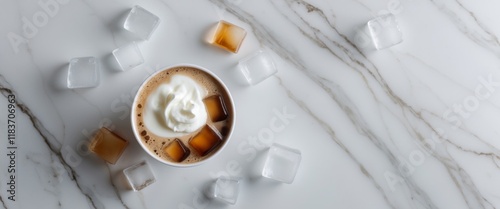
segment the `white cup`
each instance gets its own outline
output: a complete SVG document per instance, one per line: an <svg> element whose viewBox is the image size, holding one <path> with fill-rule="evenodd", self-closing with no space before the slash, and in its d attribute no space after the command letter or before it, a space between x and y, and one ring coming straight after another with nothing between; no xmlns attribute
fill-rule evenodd
<svg viewBox="0 0 500 209"><path fill-rule="evenodd" d="M228 143L232 135L234 129L235 117L235 110L234 106L233 99L228 89L225 85L220 78L219 78L213 73L207 69L203 67L191 64L178 64L166 68L155 73L148 77L141 85L135 96L131 112L131 119L133 132L136 139L141 146L150 156L159 161L165 164L170 165L176 167L190 167L199 165L207 161L216 157L225 147ZM162 72L174 69L180 67L189 67L197 69L206 73L212 77L217 81L227 94L229 101L224 101L229 104L225 106L228 108L228 112L232 114L232 118L230 128L226 135L221 143L219 148L213 151L216 153L211 153L210 156L197 162L189 163L177 162L169 161L159 157L153 152L148 149L148 147L141 138L138 127L136 112L137 101L139 96L143 89L151 79L159 73Z"/></svg>

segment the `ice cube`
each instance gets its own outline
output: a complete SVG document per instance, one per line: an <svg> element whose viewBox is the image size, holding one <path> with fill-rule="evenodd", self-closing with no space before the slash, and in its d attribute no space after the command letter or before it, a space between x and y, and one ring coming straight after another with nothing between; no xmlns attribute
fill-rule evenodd
<svg viewBox="0 0 500 209"><path fill-rule="evenodd" d="M115 164L127 146L128 145L128 141L115 134L108 129L104 127L99 129L90 143L89 147L90 151L94 153L104 160L111 164Z"/></svg>
<svg viewBox="0 0 500 209"><path fill-rule="evenodd" d="M177 162L181 162L186 159L189 155L190 154L190 150L178 139L176 139L170 143L163 149L164 153L174 161Z"/></svg>
<svg viewBox="0 0 500 209"><path fill-rule="evenodd" d="M147 162L143 160L143 162L137 164L129 167L123 170L123 173L134 191L138 191L141 190L154 183L156 180L155 176L151 168Z"/></svg>
<svg viewBox="0 0 500 209"><path fill-rule="evenodd" d="M129 44L116 49L112 52L116 60L120 66L123 71L126 71L134 68L144 63L144 61L143 57L139 48L135 42L132 42Z"/></svg>
<svg viewBox="0 0 500 209"><path fill-rule="evenodd" d="M228 115L228 112L222 96L218 95L212 95L212 96L205 98L203 101L210 117L212 122L217 122L222 121L226 119Z"/></svg>
<svg viewBox="0 0 500 209"><path fill-rule="evenodd" d="M223 20L220 20L217 25L214 33L209 42L211 44L219 47L234 53L237 53L245 37L247 32L242 28L231 23L227 22Z"/></svg>
<svg viewBox="0 0 500 209"><path fill-rule="evenodd" d="M209 197L220 201L225 203L232 204L232 205L236 204L239 193L239 188L240 180L239 178L229 177L219 177L210 188Z"/></svg>
<svg viewBox="0 0 500 209"><path fill-rule="evenodd" d="M160 21L159 17L158 17L152 13L141 7L136 5L132 8L127 17L124 23L124 28L129 31L135 34L140 38L144 40L148 40L151 36L158 26Z"/></svg>
<svg viewBox="0 0 500 209"><path fill-rule="evenodd" d="M368 26L369 31L376 49L378 50L390 47L400 43L403 41L402 33L399 28L396 18L393 14L388 14L386 15L380 16L376 18L369 21Z"/></svg>
<svg viewBox="0 0 500 209"><path fill-rule="evenodd" d="M261 50L239 61L239 68L242 73L247 81L250 85L254 85L259 83L273 75L278 72L276 66L271 57L267 52Z"/></svg>
<svg viewBox="0 0 500 209"><path fill-rule="evenodd" d="M294 149L281 145L277 144L273 144L270 148L262 172L262 176L289 184L293 182L294 179L301 161L301 154L299 150Z"/></svg>
<svg viewBox="0 0 500 209"><path fill-rule="evenodd" d="M208 154L218 146L222 141L222 137L218 131L213 127L209 125L205 125L200 131L199 133L195 135L192 139L189 140L189 144L200 156L204 156Z"/></svg>
<svg viewBox="0 0 500 209"><path fill-rule="evenodd" d="M67 80L67 88L86 88L98 86L100 81L100 73L99 68L98 59L94 57L81 57L77 58L74 58L70 60L69 64Z"/></svg>

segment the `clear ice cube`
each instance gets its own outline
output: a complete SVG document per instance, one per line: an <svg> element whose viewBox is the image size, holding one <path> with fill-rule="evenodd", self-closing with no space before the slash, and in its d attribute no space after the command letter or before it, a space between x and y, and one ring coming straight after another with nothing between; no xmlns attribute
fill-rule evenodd
<svg viewBox="0 0 500 209"><path fill-rule="evenodd" d="M212 196L213 198L218 200L229 204L234 205L238 199L238 197L240 189L240 180L239 178L227 177L219 177L215 182L213 186L213 192Z"/></svg>
<svg viewBox="0 0 500 209"><path fill-rule="evenodd" d="M273 144L270 148L262 172L262 176L289 184L292 183L296 175L301 159L301 154L299 150L294 149L281 145L277 144Z"/></svg>
<svg viewBox="0 0 500 209"><path fill-rule="evenodd" d="M95 87L99 85L100 79L100 75L98 59L94 57L82 57L78 58L74 58L69 61L69 64L67 80L67 88L84 88Z"/></svg>
<svg viewBox="0 0 500 209"><path fill-rule="evenodd" d="M220 133L213 127L209 125L205 125L200 131L199 133L195 135L192 139L189 140L189 144L200 156L204 156L208 154L218 146L222 141L222 137Z"/></svg>
<svg viewBox="0 0 500 209"><path fill-rule="evenodd" d="M101 158L111 164L115 164L125 149L128 145L128 141L124 139L112 132L107 128L103 127L97 131L89 145L89 150L94 153Z"/></svg>
<svg viewBox="0 0 500 209"><path fill-rule="evenodd" d="M259 83L273 75L278 72L275 64L271 57L267 52L261 50L256 53L250 56L239 61L239 68L246 80L250 85L254 85Z"/></svg>
<svg viewBox="0 0 500 209"><path fill-rule="evenodd" d="M214 45L229 51L233 53L237 53L247 33L244 29L231 23L227 22L223 20L220 20L217 25L214 33L212 37L209 42Z"/></svg>
<svg viewBox="0 0 500 209"><path fill-rule="evenodd" d="M232 204L232 205L236 204L239 193L239 188L240 180L239 178L227 177L219 177L214 183L211 188L210 197L225 203Z"/></svg>
<svg viewBox="0 0 500 209"><path fill-rule="evenodd" d="M141 7L136 5L132 8L127 17L124 23L124 28L129 31L135 34L140 38L144 40L148 40L151 36L158 26L160 21L159 17L158 17L152 13Z"/></svg>
<svg viewBox="0 0 500 209"><path fill-rule="evenodd" d="M127 180L134 191L138 191L141 190L157 181L156 180L155 176L151 168L147 162L143 160L143 162L137 164L129 167L123 170L123 174L124 174Z"/></svg>
<svg viewBox="0 0 500 209"><path fill-rule="evenodd" d="M139 48L135 42L132 42L129 44L116 49L112 52L117 62L122 70L125 71L132 69L144 63L144 60L141 52Z"/></svg>
<svg viewBox="0 0 500 209"><path fill-rule="evenodd" d="M228 116L228 113L224 100L221 95L215 95L208 97L203 100L204 103L208 113L212 122L217 122L225 120Z"/></svg>
<svg viewBox="0 0 500 209"><path fill-rule="evenodd" d="M170 143L163 149L164 153L174 161L177 162L181 162L187 158L189 156L190 152L189 148L188 148L178 139L176 139Z"/></svg>
<svg viewBox="0 0 500 209"><path fill-rule="evenodd" d="M380 16L373 19L368 22L368 28L374 44L376 49L378 50L386 48L391 47L402 42L403 40L402 33L399 28L396 18L393 14L389 14Z"/></svg>

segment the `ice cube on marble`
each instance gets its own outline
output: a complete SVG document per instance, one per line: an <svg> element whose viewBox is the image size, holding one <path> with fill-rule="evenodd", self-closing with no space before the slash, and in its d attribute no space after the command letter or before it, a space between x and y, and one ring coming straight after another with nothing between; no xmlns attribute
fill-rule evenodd
<svg viewBox="0 0 500 209"><path fill-rule="evenodd" d="M402 32L400 31L398 23L396 17L392 14L386 14L388 15L383 15L375 18L369 21L367 25L370 33L371 37L376 49L378 50L386 48L391 47L402 42L403 38Z"/></svg>
<svg viewBox="0 0 500 209"><path fill-rule="evenodd" d="M294 149L278 144L273 144L270 148L266 159L264 165L262 172L262 176L267 178L272 179L285 183L289 184L293 182L299 167L301 160L301 151Z"/></svg>
<svg viewBox="0 0 500 209"><path fill-rule="evenodd" d="M122 71L126 71L134 68L144 63L144 59L141 52L139 48L135 42L132 42L128 44L119 48L115 49L112 53L120 67Z"/></svg>
<svg viewBox="0 0 500 209"><path fill-rule="evenodd" d="M211 186L209 192L209 197L218 201L233 205L236 204L239 195L240 185L240 180L239 178L231 177L219 177Z"/></svg>
<svg viewBox="0 0 500 209"><path fill-rule="evenodd" d="M144 40L148 40L151 36L158 26L160 22L160 18L147 10L137 5L132 8L127 16L123 26L125 29L135 34L140 38Z"/></svg>
<svg viewBox="0 0 500 209"><path fill-rule="evenodd" d="M103 127L97 131L89 145L89 150L107 162L111 164L115 164L120 157L123 152L128 145L128 141L122 138L114 133L108 129Z"/></svg>
<svg viewBox="0 0 500 209"><path fill-rule="evenodd" d="M127 180L134 191L139 191L156 182L156 179L154 174L151 168L147 162L148 161L144 161L137 164L131 166L123 170L123 174L124 174Z"/></svg>
<svg viewBox="0 0 500 209"><path fill-rule="evenodd" d="M67 87L72 89L77 88L86 88L95 87L99 85L100 80L100 76L99 63L97 58L93 57L80 57L78 58L74 58L69 61L69 65L67 79Z"/></svg>
<svg viewBox="0 0 500 209"><path fill-rule="evenodd" d="M277 68L274 62L271 57L267 52L261 50L239 61L238 65L241 72L244 76L247 82L251 85L255 85L263 81L273 75L277 73Z"/></svg>
<svg viewBox="0 0 500 209"><path fill-rule="evenodd" d="M238 26L223 20L220 20L217 25L213 34L213 36L209 39L209 43L216 46L231 52L233 53L237 53L243 42L246 36L247 32L242 28Z"/></svg>

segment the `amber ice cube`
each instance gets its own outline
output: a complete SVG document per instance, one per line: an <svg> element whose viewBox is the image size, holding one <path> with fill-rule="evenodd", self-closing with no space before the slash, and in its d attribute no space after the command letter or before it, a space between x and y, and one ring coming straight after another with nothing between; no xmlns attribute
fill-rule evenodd
<svg viewBox="0 0 500 209"><path fill-rule="evenodd" d="M228 115L228 112L225 104L223 98L219 95L214 95L209 97L208 97L203 100L204 103L208 113L212 121L213 122L217 122L222 121L226 119Z"/></svg>
<svg viewBox="0 0 500 209"><path fill-rule="evenodd" d="M189 142L189 144L199 155L204 156L208 154L218 146L222 141L222 137L218 131L216 129L209 125L205 125L198 134L193 137Z"/></svg>
<svg viewBox="0 0 500 209"><path fill-rule="evenodd" d="M217 25L214 34L209 42L214 45L222 48L234 53L237 53L246 35L246 31L242 28L231 23L221 20Z"/></svg>
<svg viewBox="0 0 500 209"><path fill-rule="evenodd" d="M176 139L169 144L163 149L164 153L174 161L177 162L181 162L187 158L190 154L190 150L178 139Z"/></svg>
<svg viewBox="0 0 500 209"><path fill-rule="evenodd" d="M89 150L91 151L104 160L111 164L115 164L127 146L128 145L128 141L115 134L108 129L103 127L104 128L99 129L92 140L89 146Z"/></svg>

